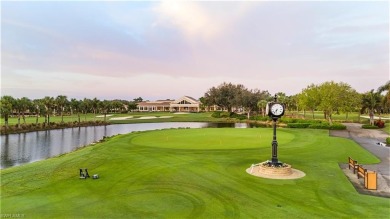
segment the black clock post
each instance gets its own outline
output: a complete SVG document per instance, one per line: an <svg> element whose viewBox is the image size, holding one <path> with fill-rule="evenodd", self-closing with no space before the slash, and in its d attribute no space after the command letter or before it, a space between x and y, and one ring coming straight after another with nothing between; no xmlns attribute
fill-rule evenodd
<svg viewBox="0 0 390 219"><path fill-rule="evenodd" d="M272 166L281 166L284 164L278 160L278 151L277 153L278 146L276 130L276 123L279 118L283 115L284 115L284 108L285 108L283 104L277 102L277 95L275 94L274 98L274 102L269 103L269 110L268 114L271 118L273 121L273 131L272 150L272 158L270 163L269 161L269 165Z"/></svg>
<svg viewBox="0 0 390 219"><path fill-rule="evenodd" d="M278 156L277 149L278 145L276 133L276 122L278 119L278 117L272 117L273 123L273 132L272 149L272 154L271 165L278 166L282 165L282 163L278 161L278 159L277 154Z"/></svg>
<svg viewBox="0 0 390 219"><path fill-rule="evenodd" d="M273 123L273 128L272 151L272 156L271 161L269 160L256 164L252 164L251 167L246 169L246 172L252 175L265 178L278 179L294 179L304 177L305 173L301 171L292 168L291 164L283 163L278 160L278 144L277 139L276 124L279 118L283 117L285 110L285 104L277 102L277 95L275 95L273 102L268 102L266 106L266 112L268 116L272 119Z"/></svg>

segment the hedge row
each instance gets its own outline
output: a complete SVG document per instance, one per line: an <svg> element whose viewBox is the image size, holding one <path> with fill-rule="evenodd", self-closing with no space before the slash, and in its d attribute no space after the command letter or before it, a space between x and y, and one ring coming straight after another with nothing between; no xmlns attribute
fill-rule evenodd
<svg viewBox="0 0 390 219"><path fill-rule="evenodd" d="M55 129L71 128L75 127L96 126L104 125L108 125L111 123L98 120L94 121L81 121L80 123L76 121L72 122L68 122L64 123L60 122L60 123L51 122L48 124L44 123L40 123L20 124L20 126L16 125L10 125L6 128L4 125L0 127L0 133L3 134L10 134L28 132L35 131L39 131Z"/></svg>
<svg viewBox="0 0 390 219"><path fill-rule="evenodd" d="M368 129L379 129L379 127L375 125L365 124L361 126L363 127L361 128Z"/></svg>
<svg viewBox="0 0 390 219"><path fill-rule="evenodd" d="M325 123L312 123L314 124L306 123L288 123L287 126L289 128L303 128L320 129L339 130L345 130L346 128L346 126L342 124L338 123L335 123L331 125L329 123L323 122Z"/></svg>
<svg viewBox="0 0 390 219"><path fill-rule="evenodd" d="M243 120L247 119L246 115L242 114L237 114L232 112L228 113L230 112L218 111L214 111L216 112L213 112L211 116L215 118L234 118L236 119Z"/></svg>

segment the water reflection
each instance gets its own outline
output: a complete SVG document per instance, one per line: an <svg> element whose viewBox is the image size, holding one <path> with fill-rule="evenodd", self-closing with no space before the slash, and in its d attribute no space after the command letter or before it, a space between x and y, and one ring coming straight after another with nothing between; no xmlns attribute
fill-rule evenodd
<svg viewBox="0 0 390 219"><path fill-rule="evenodd" d="M191 122L172 122L168 123L154 123L132 124L123 124L104 126L82 127L54 130L42 131L26 133L5 135L1 135L1 169L22 164L41 160L72 151L78 148L99 140L103 138L103 136L110 136L118 134L123 134L135 131L141 131L161 129L186 127L195 128L204 128L208 127L217 128L227 127L236 128L243 128L252 127L254 126L244 123L213 123Z"/></svg>

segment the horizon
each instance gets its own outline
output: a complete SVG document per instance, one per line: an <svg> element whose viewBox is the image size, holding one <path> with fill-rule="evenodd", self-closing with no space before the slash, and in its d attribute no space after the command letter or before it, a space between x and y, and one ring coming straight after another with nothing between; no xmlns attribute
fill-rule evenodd
<svg viewBox="0 0 390 219"><path fill-rule="evenodd" d="M196 2L50 2L7 2L2 2L1 95L10 95L16 97L40 98L51 96L65 95L69 98L123 99L128 101L141 96L144 100L175 99L188 95L198 99L210 88L225 83L241 84L250 89L266 90L272 95L278 92L283 92L290 96L299 93L310 84L320 84L327 81L344 82L361 93L375 89L389 81L389 1L363 2L319 2L315 1L297 2Z"/></svg>

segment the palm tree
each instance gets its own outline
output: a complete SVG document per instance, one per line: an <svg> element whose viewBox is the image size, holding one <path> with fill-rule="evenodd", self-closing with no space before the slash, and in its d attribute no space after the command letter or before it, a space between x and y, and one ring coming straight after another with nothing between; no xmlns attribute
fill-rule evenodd
<svg viewBox="0 0 390 219"><path fill-rule="evenodd" d="M25 116L25 112L30 109L30 107L32 104L30 99L26 97L22 97L19 101L20 107L21 112L24 124L26 124Z"/></svg>
<svg viewBox="0 0 390 219"><path fill-rule="evenodd" d="M67 96L61 95L59 95L55 100L55 102L57 105L59 112L60 110L61 119L61 123L65 122L63 120L63 114L65 110L65 108L68 103Z"/></svg>
<svg viewBox="0 0 390 219"><path fill-rule="evenodd" d="M104 115L104 122L106 122L106 116L108 112L109 112L112 107L112 102L108 100L103 100L105 101L100 101L99 106L98 104L99 108Z"/></svg>
<svg viewBox="0 0 390 219"><path fill-rule="evenodd" d="M46 121L49 126L50 122L50 116L52 113L55 106L55 101L53 97L52 97L47 96L43 98L42 101L45 107L46 114L45 119L45 123Z"/></svg>
<svg viewBox="0 0 390 219"><path fill-rule="evenodd" d="M41 113L44 113L44 107L43 103L41 99L34 99L32 102L31 106L30 107L30 112L35 112L36 117L36 121L35 124L38 124L39 120L39 115L40 117Z"/></svg>
<svg viewBox="0 0 390 219"><path fill-rule="evenodd" d="M92 110L93 108L93 112L96 116L97 111L99 107L99 105L101 101L99 100L95 97L96 98L92 99L91 104Z"/></svg>
<svg viewBox="0 0 390 219"><path fill-rule="evenodd" d="M18 121L17 127L20 128L20 120L22 108L22 104L21 101L22 103L21 99L17 98L17 100L16 98L13 104L13 108L15 112L16 110Z"/></svg>
<svg viewBox="0 0 390 219"><path fill-rule="evenodd" d="M4 123L7 130L8 127L8 119L9 117L12 113L14 108L13 107L15 100L12 96L2 96L0 100L0 112L2 117L4 117Z"/></svg>
<svg viewBox="0 0 390 219"><path fill-rule="evenodd" d="M381 93L376 92L375 93L373 89L369 92L367 92L363 94L362 103L362 107L361 111L363 112L367 110L369 111L370 119L370 124L373 125L374 125L374 114L375 110L377 110L380 105L380 99L381 101L380 94Z"/></svg>
<svg viewBox="0 0 390 219"><path fill-rule="evenodd" d="M87 119L87 114L92 107L92 100L88 99L89 98L84 98L81 105L81 110L83 111L85 120L84 121L88 120Z"/></svg>
<svg viewBox="0 0 390 219"><path fill-rule="evenodd" d="M72 113L77 113L78 117L78 124L80 124L80 112L82 109L81 110L82 105L82 101L81 100L77 100L74 98L72 98L70 102L71 107L72 111Z"/></svg>
<svg viewBox="0 0 390 219"><path fill-rule="evenodd" d="M383 92L387 92L386 93L383 97L381 102L382 108L384 113L389 113L390 111L390 81L386 81L388 82L382 86L379 87L377 91L378 93L382 94Z"/></svg>
<svg viewBox="0 0 390 219"><path fill-rule="evenodd" d="M262 116L266 117L264 116L266 116L265 113L266 113L265 110L267 103L267 101L263 99L263 100L258 101L257 105L260 110L261 108L262 114Z"/></svg>

